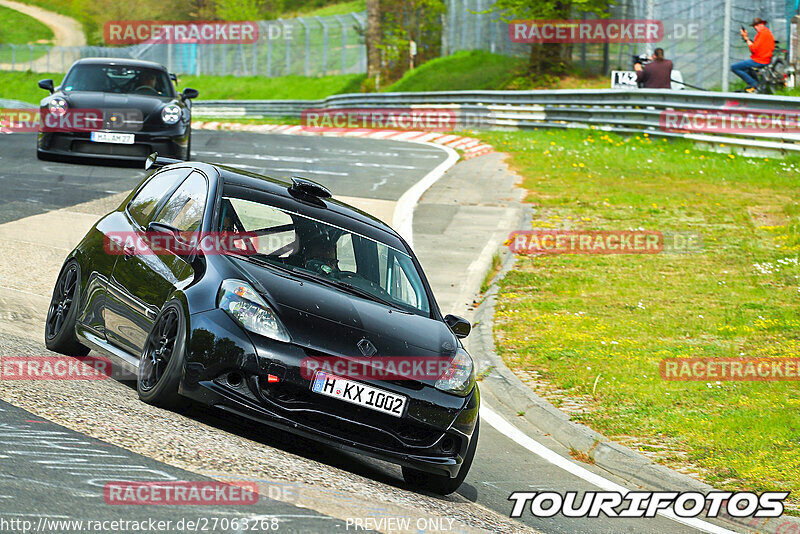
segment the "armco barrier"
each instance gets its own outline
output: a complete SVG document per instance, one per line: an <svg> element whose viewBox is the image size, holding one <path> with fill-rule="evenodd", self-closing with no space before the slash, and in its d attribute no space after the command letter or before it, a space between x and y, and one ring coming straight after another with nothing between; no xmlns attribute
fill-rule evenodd
<svg viewBox="0 0 800 534"><path fill-rule="evenodd" d="M800 153L800 127L751 132L665 131L661 125L661 114L666 111L717 112L777 112L791 115L800 114L800 98L713 92L657 90L554 90L550 91L475 91L347 94L335 95L323 100L196 101L193 114L200 117L239 118L300 118L302 111L308 109L355 108L398 108L417 107L452 108L456 114L458 127L465 130L496 129L524 129L548 127L565 128L594 128L622 133L647 133L653 136L678 137L715 144L723 143L750 149L755 148Z"/></svg>

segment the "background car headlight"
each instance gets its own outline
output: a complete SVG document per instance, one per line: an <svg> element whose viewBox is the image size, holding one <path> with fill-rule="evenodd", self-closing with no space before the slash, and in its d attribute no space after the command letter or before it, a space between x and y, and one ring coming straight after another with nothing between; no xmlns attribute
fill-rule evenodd
<svg viewBox="0 0 800 534"><path fill-rule="evenodd" d="M460 395L467 395L471 390L475 381L474 365L471 357L463 348L459 348L451 361L449 366L434 384L436 388L443 391Z"/></svg>
<svg viewBox="0 0 800 534"><path fill-rule="evenodd" d="M61 98L54 98L49 101L48 105L48 109L51 114L57 116L61 116L65 115L68 109L68 105L65 99Z"/></svg>
<svg viewBox="0 0 800 534"><path fill-rule="evenodd" d="M221 285L218 296L218 307L222 309L228 313L247 330L278 341L289 342L291 338L273 310L253 288L245 282L237 280L225 280Z"/></svg>
<svg viewBox="0 0 800 534"><path fill-rule="evenodd" d="M175 124L180 120L182 112L181 108L175 104L169 104L162 109L161 115L163 122L170 125Z"/></svg>

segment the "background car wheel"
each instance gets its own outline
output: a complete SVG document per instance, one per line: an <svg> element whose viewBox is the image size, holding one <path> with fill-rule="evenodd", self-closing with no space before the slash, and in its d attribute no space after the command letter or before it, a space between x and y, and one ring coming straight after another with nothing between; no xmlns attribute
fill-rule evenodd
<svg viewBox="0 0 800 534"><path fill-rule="evenodd" d="M80 268L75 260L69 262L63 267L55 286L46 318L45 329L45 345L49 350L72 356L84 356L89 353L90 349L80 344L77 339L75 333L76 318L79 305L80 277Z"/></svg>
<svg viewBox="0 0 800 534"><path fill-rule="evenodd" d="M185 158L185 161L191 161L191 134L190 132L187 146Z"/></svg>
<svg viewBox="0 0 800 534"><path fill-rule="evenodd" d="M140 360L137 383L139 398L146 403L169 409L176 409L184 407L188 401L178 393L178 389L185 357L186 341L186 323L182 307L176 300L166 305L157 318L144 346Z"/></svg>
<svg viewBox="0 0 800 534"><path fill-rule="evenodd" d="M455 478L451 478L446 475L438 475L425 472L409 467L403 466L402 471L404 479L407 483L415 487L422 489L441 495L447 495L456 491L461 485L465 479L471 467L476 450L479 434L479 426L480 420L478 419L476 426L465 457L460 470Z"/></svg>

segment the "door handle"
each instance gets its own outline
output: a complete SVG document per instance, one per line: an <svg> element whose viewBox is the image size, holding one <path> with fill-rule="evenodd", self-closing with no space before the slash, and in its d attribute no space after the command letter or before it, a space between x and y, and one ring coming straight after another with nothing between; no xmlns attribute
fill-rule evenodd
<svg viewBox="0 0 800 534"><path fill-rule="evenodd" d="M134 247L130 246L124 246L123 249L123 259L126 260L136 255L136 251Z"/></svg>

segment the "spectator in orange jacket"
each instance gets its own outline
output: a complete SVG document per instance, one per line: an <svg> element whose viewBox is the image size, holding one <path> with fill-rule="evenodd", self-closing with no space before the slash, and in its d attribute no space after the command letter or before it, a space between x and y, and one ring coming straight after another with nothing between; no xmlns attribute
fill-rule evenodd
<svg viewBox="0 0 800 534"><path fill-rule="evenodd" d="M767 21L760 18L754 18L752 25L756 31L755 39L751 41L745 29L741 28L741 36L751 50L751 59L738 62L731 66L731 71L744 80L747 84L746 92L754 93L758 84L755 73L752 69L764 67L770 64L775 46L775 40L773 35L767 26Z"/></svg>

